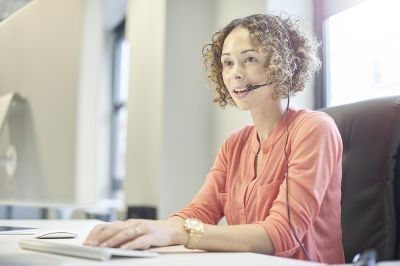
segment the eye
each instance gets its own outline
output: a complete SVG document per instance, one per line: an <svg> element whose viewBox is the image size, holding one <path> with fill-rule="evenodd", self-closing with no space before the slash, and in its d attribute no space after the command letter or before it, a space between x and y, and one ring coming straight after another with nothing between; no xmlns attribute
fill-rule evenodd
<svg viewBox="0 0 400 266"><path fill-rule="evenodd" d="M249 56L250 57L246 57L245 62L252 63L252 62L256 62L257 60L255 57Z"/></svg>
<svg viewBox="0 0 400 266"><path fill-rule="evenodd" d="M225 67L229 67L233 66L233 62L232 61L227 59L228 60L223 60L222 64L224 68Z"/></svg>

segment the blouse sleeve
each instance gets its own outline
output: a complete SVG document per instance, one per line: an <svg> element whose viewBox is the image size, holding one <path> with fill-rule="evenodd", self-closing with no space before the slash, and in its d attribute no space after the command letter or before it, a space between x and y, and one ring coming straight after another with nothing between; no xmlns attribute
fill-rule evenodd
<svg viewBox="0 0 400 266"><path fill-rule="evenodd" d="M197 194L185 208L171 215L174 216L179 216L185 219L188 218L196 218L207 224L217 224L224 215L223 212L223 203L221 196L225 190L227 170L227 156L226 158L228 142L227 140L221 147L218 153L213 166L207 176L203 185Z"/></svg>
<svg viewBox="0 0 400 266"><path fill-rule="evenodd" d="M289 178L289 196L291 224L298 238L302 239L309 229L311 225L318 215L325 194L333 178L336 174L337 168L341 167L342 145L341 137L333 120L325 114L315 113L306 118L297 128L293 128L288 144ZM298 250L299 246L290 228L288 220L286 198L286 179L280 186L278 195L270 211L269 216L263 221L257 223L262 225L273 243L275 255L279 256L290 257Z"/></svg>

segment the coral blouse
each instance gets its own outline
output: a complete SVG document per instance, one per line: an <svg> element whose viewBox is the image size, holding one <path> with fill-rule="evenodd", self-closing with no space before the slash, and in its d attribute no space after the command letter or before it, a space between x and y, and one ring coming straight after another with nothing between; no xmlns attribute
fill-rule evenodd
<svg viewBox="0 0 400 266"><path fill-rule="evenodd" d="M256 129L252 124L232 134L221 147L214 163L201 189L186 208L174 214L183 218L197 218L208 224L217 224L224 215L229 225L257 223L261 225L273 243L275 255L279 256L306 259L289 226L287 212L285 175L286 163L284 152L286 137L286 119L283 117L272 133L263 143L262 150L265 160L261 171L255 176L255 160L260 147ZM332 264L344 262L341 225L341 211L342 141L334 121L325 113L307 110L290 109L288 119L288 136L287 150L289 166L289 200L291 223L295 232L312 260Z"/></svg>

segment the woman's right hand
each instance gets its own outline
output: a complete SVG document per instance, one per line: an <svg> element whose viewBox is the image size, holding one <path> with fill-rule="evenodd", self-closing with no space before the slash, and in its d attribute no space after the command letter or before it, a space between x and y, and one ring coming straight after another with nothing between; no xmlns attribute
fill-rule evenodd
<svg viewBox="0 0 400 266"><path fill-rule="evenodd" d="M178 217L174 217L168 220L157 220L131 219L124 221L118 221L97 225L90 231L84 243L85 245L107 247L119 247L129 249L147 249L153 246L164 246L186 244L188 237L183 227L183 219Z"/></svg>

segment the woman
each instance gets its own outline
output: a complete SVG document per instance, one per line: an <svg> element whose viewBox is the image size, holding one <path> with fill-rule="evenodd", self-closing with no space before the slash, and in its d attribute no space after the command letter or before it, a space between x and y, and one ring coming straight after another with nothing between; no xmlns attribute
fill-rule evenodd
<svg viewBox="0 0 400 266"><path fill-rule="evenodd" d="M332 119L323 113L289 107L290 96L302 89L312 73L318 70L320 63L317 57L317 45L313 40L302 33L291 19L272 15L253 15L235 20L213 36L212 43L205 46L203 53L210 80L216 84L214 101L223 106L231 104L251 113L254 124L233 133L222 146L203 186L188 206L165 221L137 220L119 221L95 227L88 236L85 244L134 249L145 249L151 246L163 246L181 244L192 249L196 248L211 251L248 251L329 263L344 263L341 236L340 213L342 142L338 131ZM229 225L216 225L224 215Z"/></svg>

